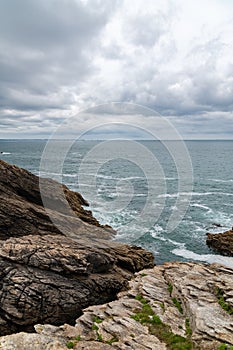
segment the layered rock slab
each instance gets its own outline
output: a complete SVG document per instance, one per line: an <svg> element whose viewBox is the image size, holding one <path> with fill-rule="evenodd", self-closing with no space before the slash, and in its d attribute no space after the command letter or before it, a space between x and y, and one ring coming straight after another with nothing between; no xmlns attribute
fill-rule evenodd
<svg viewBox="0 0 233 350"><path fill-rule="evenodd" d="M143 324L134 317L142 310L142 302L146 301L155 315L160 318L162 324L169 328L171 333L182 337L188 340L192 347L185 348L212 350L218 349L220 345L225 344L229 346L233 346L233 314L229 311L233 309L233 270L217 264L210 265L191 263L168 263L164 265L141 271L129 283L129 290L118 293L118 299L103 305L91 306L84 310L84 314L77 319L74 327L66 324L59 327L47 325L35 325L36 332L43 337L54 337L54 341L65 349L64 342L72 342L73 348L78 349L156 350L172 349L165 337L160 334L152 334L148 324ZM0 338L0 345L3 344L4 338ZM23 349L27 350L27 342ZM15 345L12 350L18 349Z"/></svg>
<svg viewBox="0 0 233 350"><path fill-rule="evenodd" d="M108 245L101 249L100 242L95 245L88 245L86 241L76 241L60 235L54 236L45 236L29 235L21 238L12 238L1 242L0 253L0 334L6 334L22 330L33 330L33 325L39 322L57 324L61 324L65 322L72 323L82 313L82 309L90 305L102 303L114 299L119 291L126 288L128 281L132 276L132 272L136 271L144 266L153 266L153 256L142 249L116 244L116 251L113 242ZM124 269L120 267L123 261Z"/></svg>

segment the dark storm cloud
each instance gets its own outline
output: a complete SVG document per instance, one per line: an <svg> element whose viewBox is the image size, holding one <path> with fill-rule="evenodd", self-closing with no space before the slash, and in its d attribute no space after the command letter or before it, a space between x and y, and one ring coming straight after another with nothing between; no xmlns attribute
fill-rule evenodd
<svg viewBox="0 0 233 350"><path fill-rule="evenodd" d="M65 92L66 87L76 86L95 69L92 63L92 54L98 45L98 35L105 25L109 15L109 8L102 2L89 2L89 6L82 2L63 0L20 0L9 0L0 2L0 105L2 109L36 110L35 111L53 108L65 108L72 103L71 93Z"/></svg>

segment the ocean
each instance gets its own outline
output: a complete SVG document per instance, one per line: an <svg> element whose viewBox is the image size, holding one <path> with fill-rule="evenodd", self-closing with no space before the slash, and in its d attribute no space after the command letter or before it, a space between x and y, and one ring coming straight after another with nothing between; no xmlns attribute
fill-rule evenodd
<svg viewBox="0 0 233 350"><path fill-rule="evenodd" d="M67 147L67 141L54 141L53 147L54 151L53 158L48 167L41 166L41 160L47 140L0 140L1 159L24 168L37 175L48 177L61 181L74 191L80 191L88 201L93 214L101 223L110 225L117 230L116 240L123 242L141 246L153 252L157 264L161 264L166 261L200 261L209 263L216 262L225 264L233 267L233 258L221 256L206 246L206 232L222 232L231 228L233 223L233 141L186 141L185 145L191 160L193 179L185 169L185 165L179 169L178 162L160 141L137 141L128 144L117 140L112 146L99 141L86 141L82 140L75 142L69 150L63 162L61 171L57 171L57 163L60 159L61 150ZM170 149L179 150L179 141L170 141Z"/></svg>

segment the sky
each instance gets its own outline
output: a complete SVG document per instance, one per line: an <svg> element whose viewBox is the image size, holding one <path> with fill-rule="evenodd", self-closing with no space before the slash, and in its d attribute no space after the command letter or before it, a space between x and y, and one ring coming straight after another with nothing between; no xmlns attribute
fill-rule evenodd
<svg viewBox="0 0 233 350"><path fill-rule="evenodd" d="M184 139L233 139L233 0L227 0L95 0L1 0L0 5L0 138L48 138L65 122L71 129L74 116L80 131L85 132L98 124L104 124L103 133L113 129L116 122L141 125L147 130L158 127L158 115L167 119ZM112 113L112 108L96 107L103 104L108 106L113 102L120 102L124 107L124 112L119 118L119 113ZM131 105L140 106L138 113L135 108L133 118ZM85 112L88 108L94 108L91 113ZM143 107L147 112L141 113ZM148 107L152 111L148 115Z"/></svg>

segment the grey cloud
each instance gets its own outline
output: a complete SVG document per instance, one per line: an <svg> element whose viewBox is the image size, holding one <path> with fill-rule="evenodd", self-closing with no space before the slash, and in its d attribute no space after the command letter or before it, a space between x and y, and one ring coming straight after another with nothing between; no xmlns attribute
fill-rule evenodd
<svg viewBox="0 0 233 350"><path fill-rule="evenodd" d="M47 48L51 51L64 45L77 45L91 38L93 34L101 28L107 19L107 13L103 11L97 12L86 6L81 2L62 0L39 1L33 0L23 0L19 1L13 0L1 1L0 26L1 38L3 42L19 45L26 47L34 48L37 50L43 50Z"/></svg>
<svg viewBox="0 0 233 350"><path fill-rule="evenodd" d="M1 78L0 87L0 107L35 111L55 108L59 110L70 106L72 102L72 86L77 90L82 81L95 70L92 59L98 43L100 33L109 18L110 6L101 1L97 2L90 1L86 3L79 1L55 0L46 1L26 0L19 1L14 0L0 2L0 74Z"/></svg>
<svg viewBox="0 0 233 350"><path fill-rule="evenodd" d="M169 0L167 10L159 10L149 11L143 4L141 11L135 14L127 9L131 2L116 0L109 1L99 0L2 0L0 6L0 122L4 130L8 127L29 126L49 130L54 127L77 106L85 108L102 102L115 101L136 103L153 109L163 115L169 116L184 133L191 134L201 129L208 133L208 125L213 124L209 129L214 135L214 128L222 133L225 125L226 133L232 126L231 122L233 106L233 66L230 53L233 47L225 39L225 28L220 28L218 33L210 34L207 39L198 36L187 46L189 51L180 52L180 48L173 33L173 25L179 18L181 9ZM223 111L228 114L222 115L223 125L219 122L218 117ZM108 26L113 19L119 26ZM121 112L112 109L111 113L116 115ZM99 112L99 119L104 111L104 106ZM228 33L232 28L232 23L228 24ZM119 32L109 32L113 28ZM203 130L202 123L206 126Z"/></svg>

